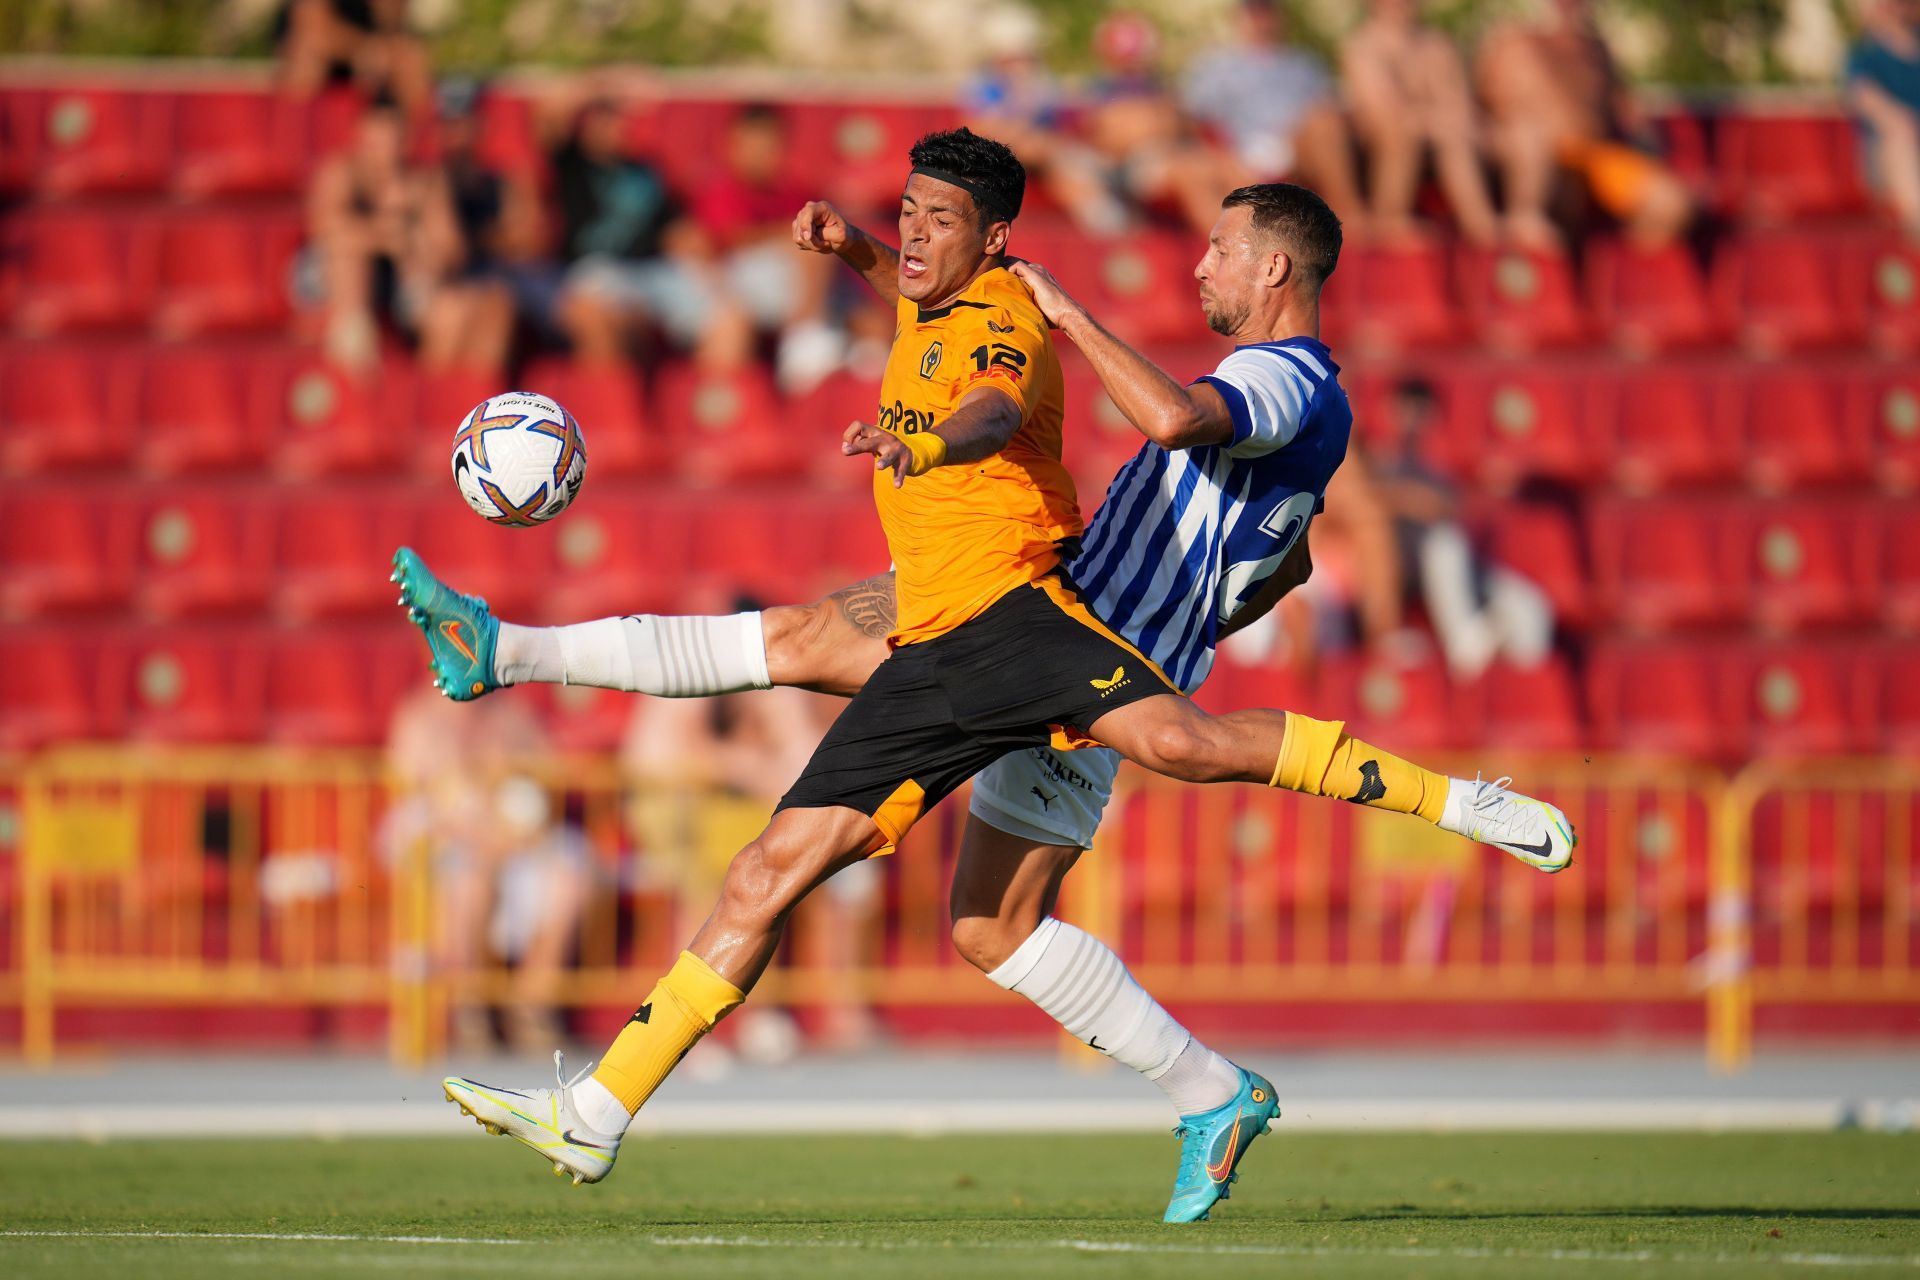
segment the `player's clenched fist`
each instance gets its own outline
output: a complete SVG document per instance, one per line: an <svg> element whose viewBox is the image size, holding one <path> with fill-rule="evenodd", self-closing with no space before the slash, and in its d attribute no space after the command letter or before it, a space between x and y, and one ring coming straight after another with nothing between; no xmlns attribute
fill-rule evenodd
<svg viewBox="0 0 1920 1280"><path fill-rule="evenodd" d="M901 487L907 477L921 475L945 462L947 446L943 437L929 431L902 437L872 425L855 421L843 432L843 453L847 455L873 454L876 470L892 470L895 488Z"/></svg>
<svg viewBox="0 0 1920 1280"><path fill-rule="evenodd" d="M794 239L798 248L824 254L836 252L847 243L849 236L848 224L842 214L831 204L825 201L813 201L806 204L796 216L793 226Z"/></svg>

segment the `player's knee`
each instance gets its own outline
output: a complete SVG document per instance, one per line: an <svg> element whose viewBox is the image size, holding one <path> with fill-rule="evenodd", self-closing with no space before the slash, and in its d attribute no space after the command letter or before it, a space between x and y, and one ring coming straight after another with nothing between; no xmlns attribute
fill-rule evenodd
<svg viewBox="0 0 1920 1280"><path fill-rule="evenodd" d="M1217 749L1213 734L1207 731L1204 721L1182 718L1157 725L1149 730L1142 745L1142 763L1165 775L1186 781L1202 782L1214 780L1217 773Z"/></svg>
<svg viewBox="0 0 1920 1280"><path fill-rule="evenodd" d="M770 831L743 848L730 863L721 891L721 913L731 920L764 922L779 920L797 903L814 877L805 848L797 843L783 840Z"/></svg>
<svg viewBox="0 0 1920 1280"><path fill-rule="evenodd" d="M762 632L769 672L784 677L807 669L825 631L831 601L822 601L815 604L779 606L764 610L761 615ZM792 681L776 677L776 683L788 683Z"/></svg>
<svg viewBox="0 0 1920 1280"><path fill-rule="evenodd" d="M1032 931L1032 922L1016 922L995 917L970 915L957 917L952 921L951 936L956 951L981 972L990 972L1000 967L1013 953Z"/></svg>

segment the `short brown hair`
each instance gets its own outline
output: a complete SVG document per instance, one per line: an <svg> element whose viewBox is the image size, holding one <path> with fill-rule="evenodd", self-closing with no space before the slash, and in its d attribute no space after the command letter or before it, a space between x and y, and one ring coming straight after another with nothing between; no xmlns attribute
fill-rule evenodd
<svg viewBox="0 0 1920 1280"><path fill-rule="evenodd" d="M1273 237L1294 263L1309 278L1315 291L1334 272L1343 240L1340 220L1318 193L1297 184L1280 182L1243 186L1226 195L1221 208L1249 207L1256 231Z"/></svg>

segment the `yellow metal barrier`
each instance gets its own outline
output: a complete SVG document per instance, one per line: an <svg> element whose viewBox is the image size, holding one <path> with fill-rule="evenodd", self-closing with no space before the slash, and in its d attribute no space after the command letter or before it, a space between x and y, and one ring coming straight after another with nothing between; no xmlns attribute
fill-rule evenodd
<svg viewBox="0 0 1920 1280"><path fill-rule="evenodd" d="M1920 768L1887 762L1749 769L1729 784L1715 771L1664 762L1569 757L1526 762L1527 790L1563 805L1582 837L1574 869L1550 878L1404 817L1249 787L1190 788L1127 770L1096 847L1070 878L1060 911L1115 944L1147 985L1169 1000L1252 1006L1299 1002L1704 1003L1712 1060L1735 1068L1749 1056L1755 1003L1919 1000L1913 843ZM156 751L105 747L52 751L17 774L21 841L11 960L0 993L19 1000L27 1058L52 1059L57 1009L78 1006L356 1006L386 1014L393 1054L415 1062L440 1053L452 1008L516 998L515 978L495 966L450 966L441 958L446 871L426 839L381 833L395 806L372 752ZM551 999L566 1008L628 1004L702 919L728 855L765 820L764 806L705 795L631 792L605 761L557 761L540 781L580 843L592 875L572 960ZM754 1003L810 1007L975 1004L1011 999L960 961L947 940L946 894L965 808L954 802L935 812L880 869L873 911L810 901Z"/></svg>
<svg viewBox="0 0 1920 1280"><path fill-rule="evenodd" d="M1766 1004L1920 1003L1920 917L1914 909L1920 880L1914 845L1920 814L1920 762L1896 758L1771 763L1749 767L1732 780L1724 805L1725 894L1716 904L1715 1060L1728 1067L1741 1066L1749 1057L1754 1008Z"/></svg>

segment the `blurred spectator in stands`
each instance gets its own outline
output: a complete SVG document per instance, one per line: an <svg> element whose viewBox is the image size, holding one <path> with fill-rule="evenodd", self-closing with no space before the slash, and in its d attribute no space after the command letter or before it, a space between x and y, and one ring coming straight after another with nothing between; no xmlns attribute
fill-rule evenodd
<svg viewBox="0 0 1920 1280"><path fill-rule="evenodd" d="M1132 220L1124 202L1108 189L1099 157L1073 135L1070 99L1042 61L1043 31L1037 15L1022 5L1004 4L989 10L982 20L981 43L988 60L964 89L961 108L970 129L1005 142L1015 151L1032 178L1068 213L1082 232L1107 239L1127 231Z"/></svg>
<svg viewBox="0 0 1920 1280"><path fill-rule="evenodd" d="M410 114L424 113L431 102L430 63L425 45L407 26L407 0L288 0L277 21L282 83L291 94L308 98L332 82L351 82L369 99L388 97Z"/></svg>
<svg viewBox="0 0 1920 1280"><path fill-rule="evenodd" d="M1454 482L1427 462L1422 450L1438 409L1434 388L1420 378L1406 378L1395 387L1390 411L1391 439L1375 454L1350 455L1341 472L1346 473L1357 460L1379 507L1392 523L1394 579L1423 604L1448 666L1457 678L1472 679L1501 654L1520 666L1535 666L1547 656L1552 641L1553 617L1550 602L1536 585L1505 566L1491 563L1476 550L1461 521L1461 497ZM1331 511L1338 496L1329 486L1328 505Z"/></svg>
<svg viewBox="0 0 1920 1280"><path fill-rule="evenodd" d="M472 981L493 961L513 965L512 998L502 1012L505 1035L514 1048L529 1051L548 1048L564 1034L555 1007L592 880L589 856L581 833L558 820L546 789L530 773L544 753L544 734L524 703L506 697L469 705L453 704L429 686L407 698L396 711L387 748L396 798L382 836L391 858L424 856L433 879L435 965L454 982ZM455 1001L453 1031L458 1049L483 1051L493 1040L486 1005L466 997Z"/></svg>
<svg viewBox="0 0 1920 1280"><path fill-rule="evenodd" d="M633 95L616 96L595 85L583 105L571 106L568 91L547 102L539 118L551 143L550 163L561 222L559 244L562 267L552 294L535 305L536 318L561 330L583 362L609 363L626 360L636 333L647 326L662 332L710 368L734 368L749 354L752 328L745 311L729 299L712 297L706 285L710 242L656 166L631 152L624 101Z"/></svg>
<svg viewBox="0 0 1920 1280"><path fill-rule="evenodd" d="M698 327L719 331L709 342L717 344L722 334L733 347L718 355L737 364L749 359L756 332L778 333L776 368L783 388L794 395L808 390L841 365L846 343L840 332L829 322L827 304L837 265L829 255L795 253L792 241L793 216L813 195L782 176L789 148L787 124L776 106L752 103L740 109L729 123L719 168L694 195L693 214L705 239L691 289L710 313L691 322Z"/></svg>
<svg viewBox="0 0 1920 1280"><path fill-rule="evenodd" d="M1510 227L1518 242L1542 249L1560 244L1561 237L1548 212L1562 174L1578 178L1591 202L1622 223L1628 238L1647 248L1669 244L1685 231L1694 216L1694 200L1683 180L1642 145L1646 130L1609 50L1593 21L1589 0L1535 0L1547 10L1540 22L1503 24L1488 33L1481 46L1475 71L1491 122L1493 151L1499 160Z"/></svg>
<svg viewBox="0 0 1920 1280"><path fill-rule="evenodd" d="M633 790L632 821L653 875L670 881L681 898L704 912L735 851L764 825L776 802L800 773L841 704L825 696L787 687L706 699L637 699L620 756ZM794 962L838 987L825 995L820 1039L836 1047L854 1047L872 1035L873 1016L851 984L879 906L879 866L869 862L843 870L828 883L828 891L803 910L792 944ZM757 601L735 600L735 611L760 609Z"/></svg>
<svg viewBox="0 0 1920 1280"><path fill-rule="evenodd" d="M1206 173L1196 192L1195 227L1210 229L1223 193L1242 183L1290 178L1311 186L1340 214L1349 239L1363 239L1369 231L1358 189L1351 137L1332 78L1317 57L1285 43L1284 19L1274 0L1241 0L1234 6L1232 39L1197 57L1187 72L1183 96L1188 111L1230 142L1238 162L1228 179Z"/></svg>
<svg viewBox="0 0 1920 1280"><path fill-rule="evenodd" d="M1845 77L1847 98L1864 134L1866 167L1870 185L1883 192L1906 234L1920 239L1920 5L1913 0L1863 0L1857 7L1861 35L1848 54Z"/></svg>
<svg viewBox="0 0 1920 1280"><path fill-rule="evenodd" d="M405 116L393 102L380 98L361 113L349 144L317 168L308 191L308 260L319 276L318 289L324 295L325 345L329 358L348 370L371 369L378 357L380 320L384 318L410 333L416 330L432 272L418 253L423 205L421 173L408 159L408 128Z"/></svg>
<svg viewBox="0 0 1920 1280"><path fill-rule="evenodd" d="M1095 31L1094 46L1101 69L1091 84L1082 117L1082 132L1101 160L1109 192L1139 208L1170 205L1192 227L1205 234L1218 216L1220 198L1238 184L1239 167L1228 153L1202 134L1170 91L1159 71L1160 35L1153 23L1142 14L1120 11L1103 20Z"/></svg>
<svg viewBox="0 0 1920 1280"><path fill-rule="evenodd" d="M1474 102L1461 57L1449 37L1420 21L1420 0L1370 0L1368 16L1341 46L1341 68L1352 121L1367 154L1369 214L1375 233L1384 239L1403 239L1414 233L1413 212L1423 173L1431 165L1462 235L1474 245L1494 244L1500 230L1483 165L1484 126Z"/></svg>
<svg viewBox="0 0 1920 1280"><path fill-rule="evenodd" d="M423 178L422 267L437 282L422 309L420 329L421 362L430 367L457 365L497 370L505 366L514 331L516 274L541 261L542 222L538 192L527 175L504 172L489 162L483 153L482 87L474 81L448 80L438 91L441 156L437 168Z"/></svg>

